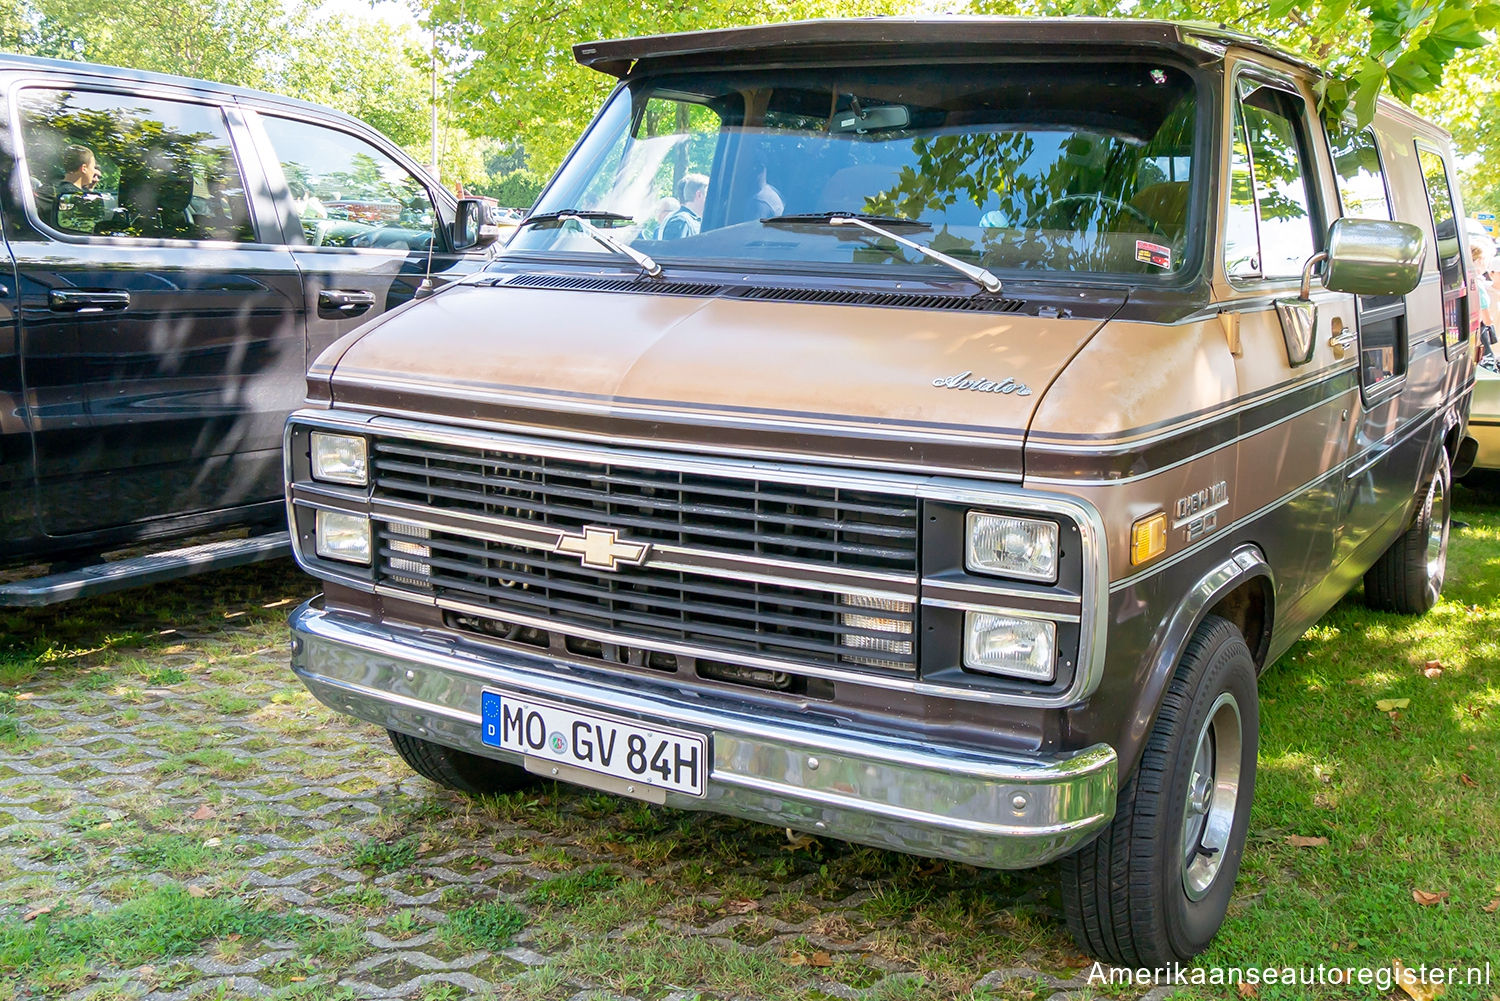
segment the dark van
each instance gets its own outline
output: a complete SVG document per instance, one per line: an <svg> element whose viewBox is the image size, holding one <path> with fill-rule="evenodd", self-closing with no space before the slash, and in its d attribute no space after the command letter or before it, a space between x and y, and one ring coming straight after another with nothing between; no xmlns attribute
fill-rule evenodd
<svg viewBox="0 0 1500 1001"><path fill-rule="evenodd" d="M437 285L483 264L480 202L456 199L386 138L354 118L306 102L188 79L79 63L0 55L0 531L0 565L13 568L0 585L0 605L33 605L286 553L279 446L285 417L301 400L308 361L355 326L411 300L429 273ZM103 552L145 545L146 556L101 563ZM64 572L41 577L14 569L46 565ZM184 541L212 532L217 541L184 547ZM228 529L249 530L246 538L223 539Z"/></svg>

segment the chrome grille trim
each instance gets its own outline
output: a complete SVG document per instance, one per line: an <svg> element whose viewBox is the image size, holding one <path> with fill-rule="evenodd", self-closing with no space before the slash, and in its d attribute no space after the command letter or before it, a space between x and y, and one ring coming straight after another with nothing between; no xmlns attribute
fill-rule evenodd
<svg viewBox="0 0 1500 1001"><path fill-rule="evenodd" d="M519 614L548 617L556 628L594 627L622 633L636 646L648 639L706 643L718 650L780 657L833 666L849 662L855 647L842 643L845 634L880 639L915 639L916 600L910 595L898 599L908 604L905 614L889 616L907 624L903 634L846 626L839 619L845 608L840 595L817 587L762 584L724 575L695 580L652 563L603 573L585 568L563 555L435 531L422 542L431 552L421 559L433 569L427 583L432 592L485 610L483 617L509 623ZM384 580L411 581L411 571L393 567L393 561L409 562L410 555L393 545L410 537L376 518L376 566ZM884 670L915 673L915 651L877 655L859 647L859 662Z"/></svg>
<svg viewBox="0 0 1500 1001"><path fill-rule="evenodd" d="M1078 666L1066 690L1046 693L985 690L872 673L821 669L811 665L768 662L763 665L776 670L792 669L806 676L840 679L923 695L995 704L1058 708L1075 705L1095 693L1102 679L1108 622L1109 574L1105 530L1097 508L1073 495L1001 481L973 479L971 475L940 475L921 465L898 471L842 468L821 464L829 459L755 459L728 448L718 455L645 448L634 442L624 445L536 436L546 432L527 433L456 423L433 424L423 415L383 416L351 408L346 410L304 409L290 415L284 433L283 451L289 519L302 506L369 510L368 495L315 485L295 477L292 435L314 429L401 436L424 441L516 448L542 455L589 458L650 468L706 471L776 482L842 486L901 494L912 498L1071 518L1080 533L1082 560ZM438 604L431 594L382 586L352 570L312 559L294 535L293 556L307 572L351 588L430 605ZM681 648L686 656L754 663L751 658L725 656L724 651ZM594 634L601 642L648 647L627 636ZM486 616L488 610L454 606L453 610ZM670 653L668 645L648 644Z"/></svg>

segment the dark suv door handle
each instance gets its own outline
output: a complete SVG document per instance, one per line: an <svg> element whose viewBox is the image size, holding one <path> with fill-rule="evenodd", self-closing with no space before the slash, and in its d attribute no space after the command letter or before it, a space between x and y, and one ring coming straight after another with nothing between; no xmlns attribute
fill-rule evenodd
<svg viewBox="0 0 1500 1001"><path fill-rule="evenodd" d="M375 294L366 290L349 290L325 289L318 292L318 309L320 314L333 314L340 317L357 316L370 309L375 303Z"/></svg>
<svg viewBox="0 0 1500 1001"><path fill-rule="evenodd" d="M63 312L88 312L119 311L128 308L131 300L128 291L91 291L54 289L49 291L49 308L54 311Z"/></svg>

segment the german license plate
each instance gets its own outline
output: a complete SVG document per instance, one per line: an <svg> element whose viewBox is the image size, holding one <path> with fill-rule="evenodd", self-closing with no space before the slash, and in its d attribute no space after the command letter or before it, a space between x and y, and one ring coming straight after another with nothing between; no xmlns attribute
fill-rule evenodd
<svg viewBox="0 0 1500 1001"><path fill-rule="evenodd" d="M695 796L704 796L708 741L704 735L647 725L607 714L582 711L537 699L486 691L482 693L481 739L484 744L631 782Z"/></svg>

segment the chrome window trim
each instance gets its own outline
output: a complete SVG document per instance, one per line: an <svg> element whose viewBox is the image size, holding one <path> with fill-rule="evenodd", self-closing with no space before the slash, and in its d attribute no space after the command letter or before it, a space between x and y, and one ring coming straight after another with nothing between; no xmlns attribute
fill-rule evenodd
<svg viewBox="0 0 1500 1001"><path fill-rule="evenodd" d="M624 447L611 448L497 432L486 432L408 420L374 420L362 414L346 415L337 411L303 409L291 414L284 429L283 448L289 522L294 525L296 505L316 506L305 498L294 500L290 445L294 430L301 428L384 434L464 447L510 449L559 459L632 464L642 467L790 483L883 492L905 498L980 506L1008 512L1042 514L1070 519L1078 528L1082 553L1082 575L1078 663L1068 688L1055 693L984 692L908 680L897 687L917 694L1009 705L1058 708L1076 704L1095 692L1103 676L1109 588L1105 528L1096 508L1077 497L1025 488L1011 482L990 482L935 475L925 471L894 473L841 469L836 471L808 464L758 462L724 456L684 455ZM333 574L326 566L310 567L294 533L292 553L305 571L364 590L384 593L367 580ZM863 684L888 685L900 679L850 672L844 679ZM792 668L802 674L826 676L800 664ZM421 594L402 590L397 597L420 600ZM709 651L711 659L729 659L723 652ZM639 639L629 639L625 645L643 646Z"/></svg>

